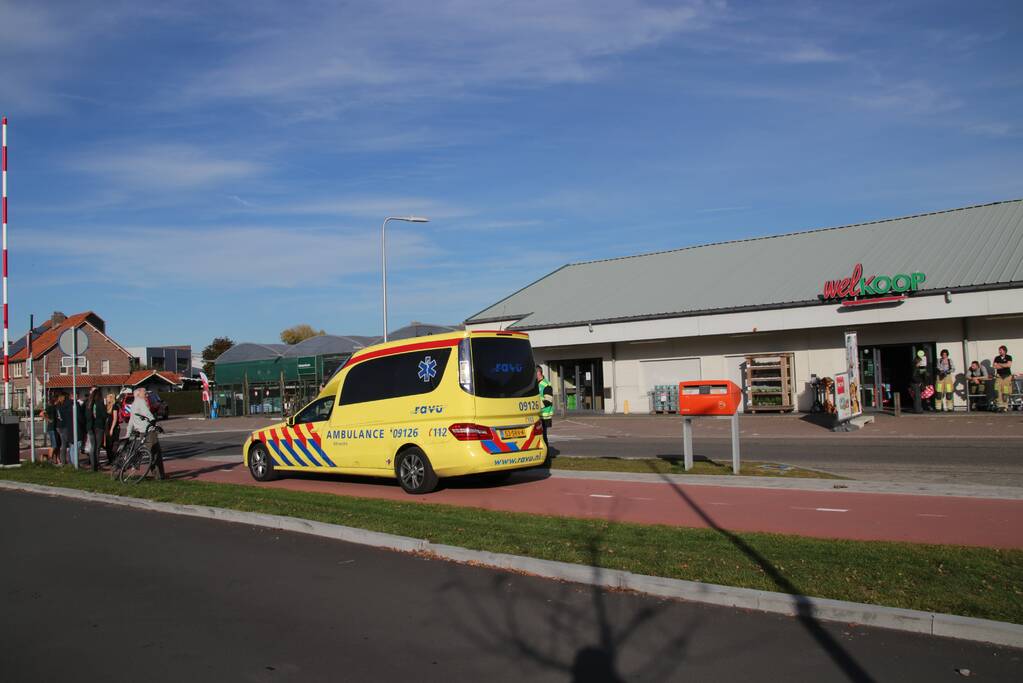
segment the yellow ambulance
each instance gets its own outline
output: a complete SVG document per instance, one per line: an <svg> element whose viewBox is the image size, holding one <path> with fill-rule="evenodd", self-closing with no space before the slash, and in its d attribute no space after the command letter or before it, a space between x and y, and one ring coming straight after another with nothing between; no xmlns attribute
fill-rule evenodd
<svg viewBox="0 0 1023 683"><path fill-rule="evenodd" d="M242 447L246 466L256 481L269 481L284 472L326 472L396 478L406 493L419 494L434 491L440 478L482 473L502 474L548 464L539 415L541 406L532 351L527 334L508 331L464 331L390 342L358 350L328 382L317 398L284 422L254 431Z"/></svg>

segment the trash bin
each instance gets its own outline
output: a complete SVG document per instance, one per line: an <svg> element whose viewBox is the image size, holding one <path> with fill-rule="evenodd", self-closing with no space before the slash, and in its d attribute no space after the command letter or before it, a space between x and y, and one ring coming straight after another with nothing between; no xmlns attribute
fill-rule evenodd
<svg viewBox="0 0 1023 683"><path fill-rule="evenodd" d="M20 417L16 415L0 415L0 465L15 465L20 463Z"/></svg>

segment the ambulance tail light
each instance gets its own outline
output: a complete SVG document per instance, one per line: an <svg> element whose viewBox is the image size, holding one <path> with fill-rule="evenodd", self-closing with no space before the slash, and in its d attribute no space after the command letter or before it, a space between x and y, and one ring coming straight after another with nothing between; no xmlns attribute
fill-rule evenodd
<svg viewBox="0 0 1023 683"><path fill-rule="evenodd" d="M471 395L473 394L473 378L470 339L466 337L459 342L458 349L458 373L460 386L463 390Z"/></svg>
<svg viewBox="0 0 1023 683"><path fill-rule="evenodd" d="M458 441L476 441L489 440L494 438L493 432L491 428L486 426L472 423L457 423L449 426L449 431Z"/></svg>

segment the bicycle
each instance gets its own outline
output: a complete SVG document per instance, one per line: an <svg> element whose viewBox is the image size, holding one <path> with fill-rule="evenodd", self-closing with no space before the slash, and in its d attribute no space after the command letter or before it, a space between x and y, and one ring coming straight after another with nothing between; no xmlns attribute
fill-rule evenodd
<svg viewBox="0 0 1023 683"><path fill-rule="evenodd" d="M126 483L136 483L148 476L153 467L155 459L145 442L151 432L163 433L165 431L154 421L139 414L139 417L148 423L145 432L141 433L136 432L131 435L115 459L112 469L112 477L116 480Z"/></svg>

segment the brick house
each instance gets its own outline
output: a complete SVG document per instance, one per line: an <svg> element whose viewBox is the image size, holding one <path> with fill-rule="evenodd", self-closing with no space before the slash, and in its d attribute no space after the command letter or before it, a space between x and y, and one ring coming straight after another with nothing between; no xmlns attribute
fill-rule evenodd
<svg viewBox="0 0 1023 683"><path fill-rule="evenodd" d="M78 395L84 397L93 386L102 388L105 393L139 385L147 386L155 382L178 386L182 380L174 373L155 373L151 371L132 372L132 356L127 350L107 335L103 319L90 311L68 316L56 311L51 318L32 330L32 352L35 375L35 400L37 405L41 402L45 391L60 389L70 393L72 384L71 368L62 366L61 360L65 355L58 345L59 338L67 330L74 328L81 329L89 339L88 349L84 354L86 365L78 368L77 381ZM25 336L10 345L10 373L13 395L12 404L15 410L26 410L28 406L27 350Z"/></svg>

